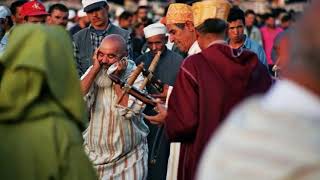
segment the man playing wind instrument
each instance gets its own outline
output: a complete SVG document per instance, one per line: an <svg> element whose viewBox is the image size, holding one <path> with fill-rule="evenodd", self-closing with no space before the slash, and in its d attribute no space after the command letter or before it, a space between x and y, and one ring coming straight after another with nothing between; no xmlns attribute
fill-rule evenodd
<svg viewBox="0 0 320 180"><path fill-rule="evenodd" d="M132 60L128 60L127 56L126 41L119 35L114 34L106 36L102 41L101 44L94 54L92 65L83 76L81 82L82 90L86 100L90 117L90 122L88 127L84 133L84 144L85 150L97 171L99 179L137 179L141 180L146 178L147 174L147 160L148 156L147 135L149 131L140 112L142 111L142 103L127 95L117 104L122 93L120 86L113 83L107 75L112 74L116 75L121 79L125 81L128 79L131 73L136 67ZM143 80L142 74L136 80L133 85L138 88Z"/></svg>

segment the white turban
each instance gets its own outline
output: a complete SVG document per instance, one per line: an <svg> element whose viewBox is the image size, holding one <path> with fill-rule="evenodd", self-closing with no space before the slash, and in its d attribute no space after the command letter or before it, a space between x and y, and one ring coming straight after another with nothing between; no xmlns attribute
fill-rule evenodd
<svg viewBox="0 0 320 180"><path fill-rule="evenodd" d="M145 38L147 38L157 35L162 34L166 34L167 31L165 25L164 25L160 23L156 23L152 24L148 26L143 29L144 31Z"/></svg>

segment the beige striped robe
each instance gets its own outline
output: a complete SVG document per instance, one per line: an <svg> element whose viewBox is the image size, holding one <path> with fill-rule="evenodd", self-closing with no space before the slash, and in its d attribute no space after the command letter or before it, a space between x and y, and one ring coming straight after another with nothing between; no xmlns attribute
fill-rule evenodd
<svg viewBox="0 0 320 180"><path fill-rule="evenodd" d="M98 87L96 83L93 84L85 98L87 102L90 114L90 122L88 127L83 134L85 151L89 157L97 171L99 179L129 179L136 180L145 179L147 174L147 167L148 149L146 139L148 132L148 127L144 124L142 114L134 115L129 119L124 116L125 110L115 106L117 102L117 97L114 88L104 88ZM129 61L127 69L122 78L127 79L130 73L135 67L133 62ZM140 75L134 85L138 87L142 83L143 77ZM133 104L134 100L134 97L129 97L129 106Z"/></svg>

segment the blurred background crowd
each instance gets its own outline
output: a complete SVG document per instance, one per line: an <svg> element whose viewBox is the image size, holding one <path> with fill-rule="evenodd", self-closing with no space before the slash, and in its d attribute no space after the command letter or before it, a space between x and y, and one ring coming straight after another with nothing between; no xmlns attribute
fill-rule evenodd
<svg viewBox="0 0 320 180"><path fill-rule="evenodd" d="M109 18L112 23L130 32L132 41L132 56L133 60L145 52L146 48L145 39L143 31L143 28L150 24L160 21L165 15L167 8L170 3L180 2L190 4L191 4L197 1L187 1L179 0L175 1L171 0L159 0L155 1L139 0L124 0L120 1L116 0L108 1L109 9ZM249 35L250 38L258 42L260 45L265 46L259 31L257 36L254 28L253 30L252 27L262 28L265 24L274 27L278 27L284 30L286 29L294 23L309 2L308 0L229 0L233 5L239 7L246 12L246 24L245 34ZM81 2L80 0L41 0L49 14L50 14L54 8L49 9L55 4L61 4L66 6L64 7L57 7L60 11L63 20L59 20L58 24L62 24L73 35L80 30L91 25L85 12L83 12ZM274 64L275 59L270 60L273 52L266 52L269 64ZM0 2L0 6L2 4L8 6L15 1L7 0ZM1 28L0 37L2 37L5 33L4 28ZM18 12L11 8L14 14Z"/></svg>

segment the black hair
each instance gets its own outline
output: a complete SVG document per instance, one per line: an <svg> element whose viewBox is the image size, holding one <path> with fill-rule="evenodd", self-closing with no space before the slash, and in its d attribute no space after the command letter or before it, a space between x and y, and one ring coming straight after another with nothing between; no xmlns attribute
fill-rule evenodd
<svg viewBox="0 0 320 180"><path fill-rule="evenodd" d="M149 7L147 6L139 6L134 13L134 14L138 14L138 11L141 9L147 9L148 11Z"/></svg>
<svg viewBox="0 0 320 180"><path fill-rule="evenodd" d="M121 14L119 17L119 19L125 19L126 20L133 16L133 14L128 11L125 11L122 13Z"/></svg>
<svg viewBox="0 0 320 180"><path fill-rule="evenodd" d="M275 15L271 13L268 13L264 14L264 19L266 20L270 18L275 18Z"/></svg>
<svg viewBox="0 0 320 180"><path fill-rule="evenodd" d="M241 20L245 25L245 15L243 11L239 8L237 7L233 7L232 9L231 7L227 20L229 23L237 20Z"/></svg>
<svg viewBox="0 0 320 180"><path fill-rule="evenodd" d="M64 12L68 12L68 9L65 5L58 3L56 4L51 5L48 11L49 15L50 14L55 10L58 10Z"/></svg>
<svg viewBox="0 0 320 180"><path fill-rule="evenodd" d="M285 14L281 19L281 21L282 23L290 21L293 19L291 15L289 14Z"/></svg>
<svg viewBox="0 0 320 180"><path fill-rule="evenodd" d="M245 11L245 16L252 14L255 15L257 14L251 9L249 9Z"/></svg>
<svg viewBox="0 0 320 180"><path fill-rule="evenodd" d="M212 18L205 20L202 24L195 28L201 34L213 33L216 34L223 34L226 30L228 26L226 22L224 20L216 18Z"/></svg>
<svg viewBox="0 0 320 180"><path fill-rule="evenodd" d="M10 5L10 10L12 14L12 15L16 15L17 11L17 8L20 7L28 1L25 0L18 0L14 2Z"/></svg>

